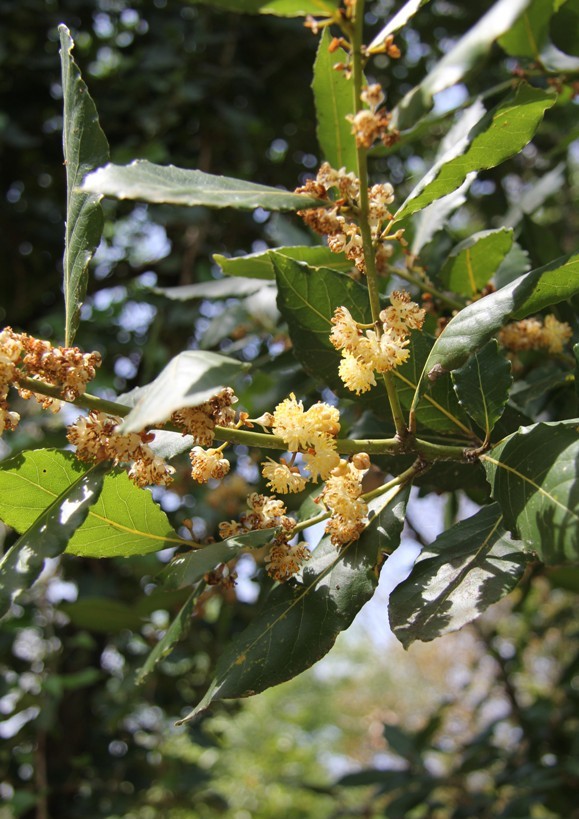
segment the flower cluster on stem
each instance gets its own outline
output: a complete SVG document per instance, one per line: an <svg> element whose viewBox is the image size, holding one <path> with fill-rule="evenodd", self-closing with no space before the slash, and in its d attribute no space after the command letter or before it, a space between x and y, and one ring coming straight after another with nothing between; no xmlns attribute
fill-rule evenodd
<svg viewBox="0 0 579 819"><path fill-rule="evenodd" d="M305 193L328 201L329 207L314 208L297 212L306 224L317 233L327 237L328 247L335 253L344 253L360 273L366 274L366 266L362 235L359 224L360 210L360 182L353 172L347 173L345 169L335 170L326 162L320 167L315 180L308 180L305 185L296 189L296 193ZM388 182L372 185L367 191L368 203L368 219L377 268L382 269L392 254L392 241L404 242L401 230L389 236L389 228L393 217L388 208L394 200L394 190Z"/></svg>
<svg viewBox="0 0 579 819"><path fill-rule="evenodd" d="M408 345L411 331L422 329L426 311L417 305L406 291L395 291L390 296L391 306L381 311L379 315L380 323L375 329L364 329L352 316L349 310L342 306L336 308L332 320L333 326L330 336L330 341L336 349L342 351L342 359L339 370L340 377L347 388L358 395L367 391L376 384L375 373L387 373L404 363L409 355Z"/></svg>
<svg viewBox="0 0 579 819"><path fill-rule="evenodd" d="M81 417L67 429L67 438L76 448L76 457L83 461L100 462L109 460L115 465L130 465L128 473L130 479L140 488L153 484L166 486L171 483L173 474L175 470L160 457L155 455L149 445L154 439L154 433L144 431L139 433L122 433L117 430L122 419L93 410L85 417Z"/></svg>
<svg viewBox="0 0 579 819"><path fill-rule="evenodd" d="M9 387L14 385L23 399L35 398L45 409L59 410L61 405L59 400L37 393L23 387L20 383L25 378L43 381L58 388L64 401L74 401L85 392L88 382L93 379L102 360L99 352L83 353L76 347L54 347L50 342L33 337L25 333L17 333L7 326L0 333L0 435L5 429L13 430L20 419L18 413L9 410L7 400Z"/></svg>

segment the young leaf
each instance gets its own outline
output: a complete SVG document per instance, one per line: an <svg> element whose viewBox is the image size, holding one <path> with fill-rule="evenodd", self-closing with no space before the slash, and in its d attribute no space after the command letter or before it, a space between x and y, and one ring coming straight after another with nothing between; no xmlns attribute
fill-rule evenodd
<svg viewBox="0 0 579 819"><path fill-rule="evenodd" d="M404 5L388 22L380 32L376 35L367 48L368 52L378 51L380 47L389 36L394 34L406 25L411 18L418 12L420 8L426 4L430 0L409 0Z"/></svg>
<svg viewBox="0 0 579 819"><path fill-rule="evenodd" d="M111 465L101 464L88 470L65 488L47 507L5 554L0 561L0 617L4 615L9 608L12 600L23 590L29 588L41 573L45 559L57 557L62 553L73 536L86 519L90 509L97 500L102 489L104 477Z"/></svg>
<svg viewBox="0 0 579 819"><path fill-rule="evenodd" d="M125 557L157 551L170 546L192 546L191 542L178 537L170 525L167 517L155 503L150 493L135 486L124 471L107 475L99 498L89 511L83 525L74 532L65 551L84 557ZM71 452L47 449L24 452L0 463L0 518L18 532L24 532L31 527L55 500L78 482L86 470Z"/></svg>
<svg viewBox="0 0 579 819"><path fill-rule="evenodd" d="M517 90L494 109L472 130L461 154L457 156L453 150L450 160L442 157L412 191L395 215L396 221L405 218L455 190L463 183L469 173L492 168L519 152L531 140L545 113L556 101L556 95L521 82Z"/></svg>
<svg viewBox="0 0 579 819"><path fill-rule="evenodd" d="M577 501L577 464L579 460L579 418L569 421L542 423L523 428L505 439L481 458L490 485L493 498L501 505L505 526L529 548L536 552L544 563L551 564L579 560L579 515Z"/></svg>
<svg viewBox="0 0 579 819"><path fill-rule="evenodd" d="M401 131L411 127L426 113L432 109L434 95L458 83L479 63L487 59L492 43L512 26L514 22L529 5L532 0L499 0L459 41L437 64L427 75L422 82L408 93L393 111L393 124Z"/></svg>
<svg viewBox="0 0 579 819"><path fill-rule="evenodd" d="M109 164L88 175L82 186L83 191L110 197L156 203L189 206L202 205L215 208L233 207L239 209L252 209L260 207L270 210L297 210L313 207L327 206L326 202L301 194L295 194L279 189L245 181L175 167L158 165L145 160L137 160L126 166Z"/></svg>
<svg viewBox="0 0 579 819"><path fill-rule="evenodd" d="M174 357L153 382L146 386L132 391L130 395L133 408L123 421L122 432L137 432L165 421L178 409L197 406L207 401L226 387L242 372L250 366L214 352L186 351Z"/></svg>
<svg viewBox="0 0 579 819"><path fill-rule="evenodd" d="M364 603L373 596L378 580L377 568L381 563L383 553L390 553L398 546L408 494L408 488L396 487L388 493L370 503L374 515L360 539L337 551L327 537L322 540L303 570L303 578L274 587L258 615L218 660L215 678L204 698L183 723L209 706L214 700L252 695L294 677L323 657L333 645L339 633L347 628Z"/></svg>
<svg viewBox="0 0 579 819"><path fill-rule="evenodd" d="M491 340L478 352L474 354L462 368L453 371L452 380L460 403L471 417L485 433L485 439L489 440L490 434L496 423L503 413L509 397L509 391L512 383L511 364L499 351L497 340Z"/></svg>
<svg viewBox="0 0 579 819"><path fill-rule="evenodd" d="M155 667L163 658L169 654L175 644L186 635L191 625L193 610L198 594L198 590L196 587L192 592L162 637L149 654L144 664L137 673L136 678L136 683L141 684L148 675L153 671Z"/></svg>
<svg viewBox="0 0 579 819"><path fill-rule="evenodd" d="M412 404L415 409L428 380L428 374L456 369L475 351L484 345L510 319L520 319L550 305L570 298L579 291L579 254L574 254L554 261L550 264L521 276L505 287L467 306L451 320L434 344L424 366Z"/></svg>
<svg viewBox="0 0 579 819"><path fill-rule="evenodd" d="M230 276L240 276L261 279L275 279L275 272L272 260L272 254L282 254L298 261L304 261L311 267L328 267L346 272L352 270L352 264L343 253L335 254L326 246L319 245L315 246L290 246L277 248L237 257L228 257L218 254L214 254L213 259L221 268L224 274Z"/></svg>
<svg viewBox="0 0 579 819"><path fill-rule="evenodd" d="M513 242L513 230L500 228L496 230L483 231L472 235L467 239L460 243L453 249L444 263L440 273L441 280L448 289L471 299L478 294L489 281L497 270L512 246Z"/></svg>
<svg viewBox="0 0 579 819"><path fill-rule="evenodd" d="M328 17L334 15L339 5L339 0L191 0L193 2L212 6L216 8L239 13L266 14L288 17L297 17L311 15L318 17Z"/></svg>
<svg viewBox="0 0 579 819"><path fill-rule="evenodd" d="M351 126L346 117L353 114L356 106L353 76L346 77L342 71L335 70L334 65L338 63L346 63L347 53L341 47L330 53L329 48L331 37L329 30L325 28L321 37L314 66L313 88L317 119L317 136L323 155L333 168L339 169L343 167L348 171L357 172L357 149Z"/></svg>
<svg viewBox="0 0 579 819"><path fill-rule="evenodd" d="M519 581L528 559L522 543L513 540L505 530L499 505L495 503L482 509L469 519L459 522L439 536L430 546L425 547L419 556L409 577L392 591L389 603L389 616L392 631L407 649L415 640L429 641L449 632L457 630L483 613L487 608L510 592Z"/></svg>
<svg viewBox="0 0 579 819"><path fill-rule="evenodd" d="M71 55L74 44L67 26L59 25L63 99L64 103L63 126L63 144L67 181L67 209L63 266L64 272L65 321L65 345L71 346L80 320L80 308L86 292L89 262L100 241L103 227L103 216L98 196L90 193L82 193L78 189L85 175L107 162L109 156L108 143L99 123L96 109L78 68Z"/></svg>
<svg viewBox="0 0 579 819"><path fill-rule="evenodd" d="M226 539L199 549L175 556L158 577L164 586L175 589L190 586L202 579L205 574L216 568L219 564L226 563L239 555L245 549L256 549L273 540L275 529L265 529L253 531Z"/></svg>

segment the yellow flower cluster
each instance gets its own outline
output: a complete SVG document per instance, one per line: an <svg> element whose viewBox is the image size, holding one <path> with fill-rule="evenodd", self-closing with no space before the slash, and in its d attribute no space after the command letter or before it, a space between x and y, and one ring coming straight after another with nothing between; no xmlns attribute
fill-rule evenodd
<svg viewBox="0 0 579 819"><path fill-rule="evenodd" d="M17 333L7 326L0 334L0 435L6 429L11 430L15 428L20 418L18 413L9 411L7 401L9 387L14 385L24 399L34 398L46 409L50 407L54 411L60 410L61 402L57 400L31 391L21 386L20 382L22 378L40 379L59 388L63 399L72 402L85 392L87 383L95 376L96 368L100 366L101 358L99 352L83 353L76 347L54 347L47 341L37 339L24 333Z"/></svg>
<svg viewBox="0 0 579 819"><path fill-rule="evenodd" d="M358 538L366 525L368 508L366 503L362 498L362 480L364 473L370 465L369 456L365 453L358 453L351 462L340 460L339 464L332 472L321 494L321 499L331 513L331 517L326 527L326 531L330 536L332 543L339 547L344 545Z"/></svg>
<svg viewBox="0 0 579 819"><path fill-rule="evenodd" d="M325 479L339 462L339 456L336 451L336 436L340 430L339 413L337 409L323 402L316 403L306 411L302 402L298 402L293 392L289 397L279 404L273 413L272 432L282 438L290 452L302 452L305 466L312 480ZM268 480L268 485L274 492L285 493L302 491L306 486L307 478L301 475L298 468L282 459L279 464L269 459L262 464L264 477Z"/></svg>
<svg viewBox="0 0 579 819"><path fill-rule="evenodd" d="M328 246L333 252L339 253L343 252L361 273L365 273L365 264L362 237L357 219L360 211L360 182L353 173L346 173L345 169L335 170L327 163L322 163L315 180L310 180L295 191L331 201L332 207L310 209L298 212L305 223L318 234L327 236ZM371 230L377 265L381 268L392 253L390 240L395 239L402 241L401 231L387 238L385 223L389 223L393 218L387 206L394 201L393 189L389 182L375 185L368 189L369 209L368 217ZM334 192L335 199L331 200L329 195L330 191Z"/></svg>
<svg viewBox="0 0 579 819"><path fill-rule="evenodd" d="M537 318L530 318L508 324L499 332L499 340L503 346L515 352L529 350L545 349L549 352L556 354L562 352L565 344L571 339L573 333L572 329L568 323L558 321L552 313L545 317L544 322Z"/></svg>
<svg viewBox="0 0 579 819"><path fill-rule="evenodd" d="M154 440L154 434L149 432L131 433L121 433L117 431L121 418L92 410L87 417L80 417L75 424L70 425L67 430L67 439L77 447L76 455L81 461L100 462L109 460L116 464L131 464L128 474L130 479L139 487L151 485L168 485L172 480L172 476L175 470L162 459L154 454L148 444Z"/></svg>
<svg viewBox="0 0 579 819"><path fill-rule="evenodd" d="M404 363L409 355L408 345L411 330L420 330L424 324L425 311L412 301L409 294L404 291L395 291L390 295L391 306L382 311L379 316L381 324L379 331L371 329L362 330L352 316L348 309L343 306L336 308L332 321L333 326L330 336L330 341L336 349L342 351L342 359L339 369L340 377L347 388L359 395L376 385L375 372L386 373Z"/></svg>

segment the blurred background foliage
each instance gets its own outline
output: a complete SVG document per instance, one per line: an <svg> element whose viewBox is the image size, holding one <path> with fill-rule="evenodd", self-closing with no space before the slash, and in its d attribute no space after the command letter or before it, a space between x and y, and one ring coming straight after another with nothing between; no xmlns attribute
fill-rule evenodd
<svg viewBox="0 0 579 819"><path fill-rule="evenodd" d="M574 799L579 777L577 708L579 673L572 598L579 585L573 571L535 578L473 628L406 652L389 640L378 640L372 626L355 625L325 662L298 678L243 704L221 704L192 728L174 729L173 720L201 696L222 646L248 622L267 583L248 557L237 568L243 580L236 590L210 592L200 602L188 636L141 687L134 687L135 673L184 600L158 591L154 579L168 554L114 561L64 559L52 563L0 631L0 780L0 818L112 817L188 819L210 817L467 817L550 818L579 816ZM0 0L0 250L3 257L0 322L60 343L63 321L61 278L65 184L60 131L62 121L57 26L64 21L76 42L75 53L110 143L112 161L123 163L138 157L293 189L319 165L310 83L317 40L297 20L233 15L181 0ZM174 354L188 348L217 349L255 362L240 399L252 415L271 408L291 390L297 370L269 286L248 296L181 301L167 296L163 289L212 281L220 275L211 254L237 255L278 245L315 242L296 218L279 215L146 206L105 201L106 233L96 258L77 344L107 353L93 389L106 397L148 382ZM426 251L433 270L453 244L474 231L514 220L533 267L571 250L578 218L571 192L578 171L572 106L560 106L533 142L506 165L479 175L468 202ZM404 58L395 65L380 57L372 64L393 106L491 5L432 0L399 38ZM210 492L192 487L184 461L173 490L156 494L178 531L200 539L214 535L218 521L235 517L258 480L258 454L236 446L231 477ZM374 159L374 171L405 192L429 163L450 123L443 119L414 143ZM73 408L51 417L23 404L18 432L0 442L1 457L28 447L63 446L63 424L77 417ZM437 104L439 113L509 78L517 63L495 47L482 71ZM368 5L368 27L379 25L396 4L385 0ZM549 179L535 207L515 212L540 177ZM301 397L319 398L315 383L301 379ZM531 397L548 418L552 393ZM444 513L451 520L459 507L452 493ZM343 414L347 424L357 422L354 404ZM2 529L0 539L9 547L15 533Z"/></svg>

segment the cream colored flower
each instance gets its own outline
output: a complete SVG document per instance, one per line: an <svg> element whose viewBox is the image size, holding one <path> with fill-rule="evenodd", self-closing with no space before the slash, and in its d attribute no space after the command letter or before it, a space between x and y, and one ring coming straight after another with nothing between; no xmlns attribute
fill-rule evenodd
<svg viewBox="0 0 579 819"><path fill-rule="evenodd" d="M279 464L273 460L270 459L262 464L262 476L267 479L269 488L273 491L283 494L300 492L304 490L307 482L306 478L300 475L298 467L293 466L289 466L283 458Z"/></svg>
<svg viewBox="0 0 579 819"><path fill-rule="evenodd" d="M224 477L229 472L230 466L229 461L223 457L222 449L211 449L205 450L201 447L197 446L190 451L190 458L192 465L191 477L199 483L206 483L210 478L219 479Z"/></svg>
<svg viewBox="0 0 579 819"><path fill-rule="evenodd" d="M281 582L285 582L299 571L301 567L311 556L306 544L302 543L291 546L287 543L281 542L273 545L265 559L267 573L275 580Z"/></svg>
<svg viewBox="0 0 579 819"><path fill-rule="evenodd" d="M336 450L336 440L331 435L321 432L315 432L310 439L311 446L304 455L305 466L310 473L312 480L317 481L320 477L323 481L329 476L332 470L338 465L340 460L339 455Z"/></svg>
<svg viewBox="0 0 579 819"><path fill-rule="evenodd" d="M331 320L333 326L330 335L330 341L337 350L345 349L352 352L356 347L362 334L357 323L353 318L350 312L346 307L340 306L335 309L334 314Z"/></svg>
<svg viewBox="0 0 579 819"><path fill-rule="evenodd" d="M359 360L350 351L342 350L342 359L338 371L340 377L347 388L359 395L371 389L376 383L373 366Z"/></svg>
<svg viewBox="0 0 579 819"><path fill-rule="evenodd" d="M381 311L380 318L384 325L384 330L392 330L396 335L405 336L409 334L411 330L420 330L423 325L425 317L425 310L419 307L418 304L412 301L409 293L405 291L394 291L390 296L391 306Z"/></svg>
<svg viewBox="0 0 579 819"><path fill-rule="evenodd" d="M543 343L550 353L561 353L565 344L571 339L573 333L572 329L568 323L558 321L552 313L545 317L542 335Z"/></svg>

